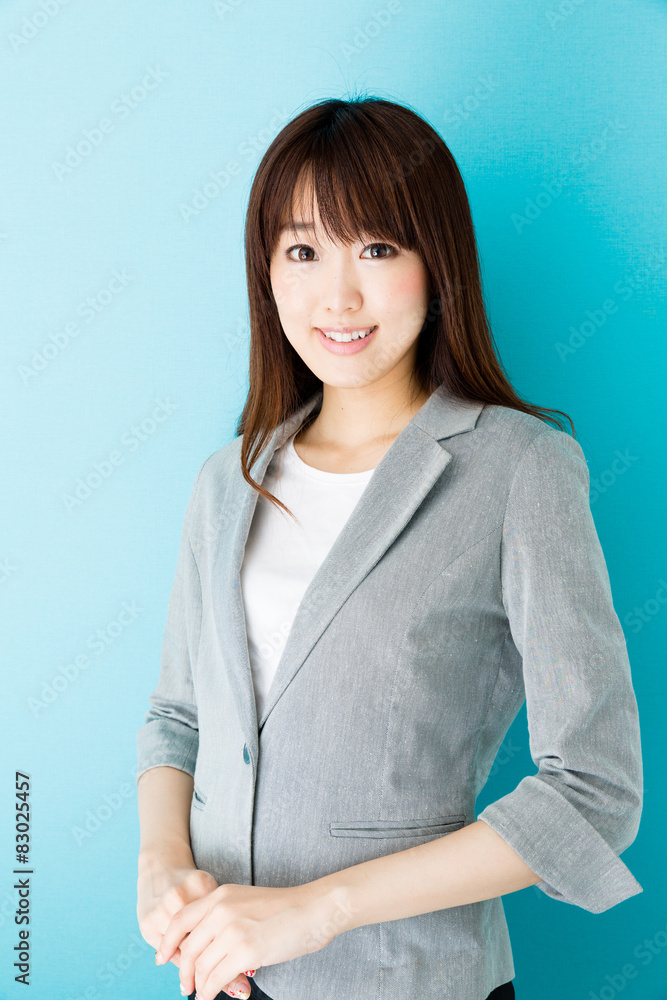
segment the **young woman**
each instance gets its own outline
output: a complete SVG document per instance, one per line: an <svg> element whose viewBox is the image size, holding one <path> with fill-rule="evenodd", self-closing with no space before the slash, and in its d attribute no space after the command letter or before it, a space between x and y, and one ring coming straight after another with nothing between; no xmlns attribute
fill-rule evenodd
<svg viewBox="0 0 667 1000"><path fill-rule="evenodd" d="M137 912L142 936L158 950L155 961L176 963L183 995L293 1000L395 999L506 1000L514 996L512 954L501 896L528 886L597 914L643 890L618 855L635 839L643 803L639 721L626 649L588 499L588 471L582 449L554 418L515 394L496 355L484 307L474 230L464 185L452 155L438 134L412 110L385 100L321 101L288 123L267 151L254 178L247 214L246 255L250 308L249 392L235 438L201 465L187 508L156 688L138 738L138 792L141 829ZM505 734L525 699L536 771L475 817L475 805Z"/></svg>

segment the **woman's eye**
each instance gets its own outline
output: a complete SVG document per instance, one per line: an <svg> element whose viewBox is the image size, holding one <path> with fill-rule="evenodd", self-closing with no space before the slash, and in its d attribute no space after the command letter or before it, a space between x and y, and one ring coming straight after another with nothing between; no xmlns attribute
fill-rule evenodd
<svg viewBox="0 0 667 1000"><path fill-rule="evenodd" d="M364 249L362 256L368 251L372 251L371 256L364 259L383 259L395 255L397 251L393 246L387 243L378 242L371 244ZM304 255L314 252L313 248L307 245L300 244L289 248L285 253L287 258L296 262L307 262L312 259ZM377 252L378 250L387 252ZM297 255L294 257L295 251Z"/></svg>
<svg viewBox="0 0 667 1000"><path fill-rule="evenodd" d="M396 252L394 247L386 243L372 243L364 251L365 254L367 250L373 250L377 248L388 250L390 252L382 255L372 254L371 259L383 259L388 256L394 255Z"/></svg>
<svg viewBox="0 0 667 1000"><path fill-rule="evenodd" d="M301 255L302 252L313 252L314 254L313 248L306 245L298 245L290 248L286 251L287 258L296 262L301 261L307 261L307 258ZM299 252L299 256L297 257L292 256L295 250Z"/></svg>

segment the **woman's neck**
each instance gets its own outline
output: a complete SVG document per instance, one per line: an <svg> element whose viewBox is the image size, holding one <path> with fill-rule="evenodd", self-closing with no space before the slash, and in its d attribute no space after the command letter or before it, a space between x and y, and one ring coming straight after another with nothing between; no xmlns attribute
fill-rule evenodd
<svg viewBox="0 0 667 1000"><path fill-rule="evenodd" d="M416 398L404 392L402 400L396 391L383 395L358 389L350 390L324 385L321 409L313 421L295 435L294 442L296 452L304 462L322 471L341 473L361 472L375 468L383 456L406 425L430 397L430 393L420 390Z"/></svg>

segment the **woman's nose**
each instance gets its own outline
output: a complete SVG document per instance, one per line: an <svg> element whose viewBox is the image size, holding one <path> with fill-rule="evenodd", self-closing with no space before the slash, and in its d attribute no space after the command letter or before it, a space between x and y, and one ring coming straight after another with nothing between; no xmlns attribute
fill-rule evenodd
<svg viewBox="0 0 667 1000"><path fill-rule="evenodd" d="M322 287L321 291L322 303L332 315L343 317L343 313L349 310L353 312L359 309L363 301L363 296L354 269L345 263L338 263L329 268L322 276Z"/></svg>

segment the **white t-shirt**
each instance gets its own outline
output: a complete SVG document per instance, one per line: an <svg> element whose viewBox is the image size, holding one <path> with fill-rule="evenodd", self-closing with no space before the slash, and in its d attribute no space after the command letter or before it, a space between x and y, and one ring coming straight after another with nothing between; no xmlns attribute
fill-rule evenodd
<svg viewBox="0 0 667 1000"><path fill-rule="evenodd" d="M306 589L362 494L375 469L354 473L331 473L311 467L298 456L293 443L296 431L282 449L277 449L267 469L263 485L292 511L298 520L298 525L284 512L260 495L257 502L245 549L241 572L241 585L245 611L249 653L259 721L293 621ZM282 466L278 475L278 463L282 452Z"/></svg>

